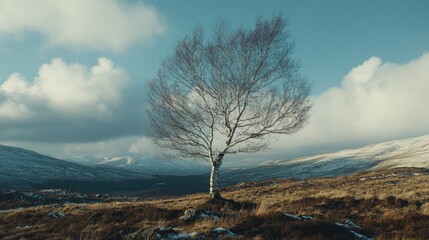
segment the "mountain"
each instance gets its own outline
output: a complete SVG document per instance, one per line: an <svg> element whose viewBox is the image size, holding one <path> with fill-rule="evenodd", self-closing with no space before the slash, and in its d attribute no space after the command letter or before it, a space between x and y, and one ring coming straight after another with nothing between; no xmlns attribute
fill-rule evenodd
<svg viewBox="0 0 429 240"><path fill-rule="evenodd" d="M0 145L0 187L5 187L9 188L14 187L32 187L41 184L63 180L72 181L119 181L123 180L148 178L150 176L135 173L121 169L117 169L104 167L93 167L65 161L20 148Z"/></svg>
<svg viewBox="0 0 429 240"><path fill-rule="evenodd" d="M210 172L210 165L204 162L188 160L170 160L148 159L137 156L122 156L120 157L78 157L70 159L71 161L95 167L107 167L128 170L150 175L158 174L159 175L176 175L180 176L189 175L197 175Z"/></svg>
<svg viewBox="0 0 429 240"><path fill-rule="evenodd" d="M429 135L419 137L392 141L371 145L356 149L349 149L336 152L304 157L288 160L267 161L254 168L231 170L227 170L224 179L227 184L238 182L251 181L273 178L301 178L349 175L361 171L380 169L385 169L399 167L429 167Z"/></svg>
<svg viewBox="0 0 429 240"><path fill-rule="evenodd" d="M86 192L118 192L126 194L132 194L139 192L145 196L177 195L205 191L208 187L209 173L210 167L206 164L192 161L172 160L152 160L134 156L107 158L90 157L86 158L74 158L74 162L65 161L20 148L4 146L0 145L0 188L70 188ZM222 168L221 181L223 186L239 182L253 181L276 178L305 178L349 175L361 171L402 167L429 167L429 135L420 137L387 142L368 146L357 149L349 149L336 152L287 160L267 161L256 167L237 169Z"/></svg>

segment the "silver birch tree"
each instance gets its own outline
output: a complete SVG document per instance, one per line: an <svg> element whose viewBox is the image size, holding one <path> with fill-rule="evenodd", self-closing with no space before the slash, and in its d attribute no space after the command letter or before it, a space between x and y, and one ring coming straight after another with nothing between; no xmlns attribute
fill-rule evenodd
<svg viewBox="0 0 429 240"><path fill-rule="evenodd" d="M226 23L219 23L207 38L202 28L198 27L191 33L178 42L173 53L163 61L156 78L149 83L150 106L148 112L152 130L152 141L159 146L173 151L178 157L203 159L211 162L210 197L220 200L219 185L220 168L225 156L229 154L258 152L267 148L274 135L295 133L304 126L307 121L311 105L308 100L310 86L308 82L300 73L300 63L292 57L293 46L286 30L286 20L281 16L275 16L271 19L266 20L259 18L252 28L241 27L233 31Z"/></svg>

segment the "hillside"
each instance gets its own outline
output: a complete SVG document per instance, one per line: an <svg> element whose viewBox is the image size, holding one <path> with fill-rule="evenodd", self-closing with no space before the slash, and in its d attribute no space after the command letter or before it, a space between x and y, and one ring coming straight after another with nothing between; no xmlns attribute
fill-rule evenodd
<svg viewBox="0 0 429 240"><path fill-rule="evenodd" d="M62 203L0 211L0 239L122 239L126 240L149 239L336 239L429 239L429 176L429 170L420 168L396 168L359 173L351 176L326 178L281 180L277 179L264 181L243 183L222 189L223 196L230 200L219 202L210 201L205 193L161 200L143 200L133 199L123 202L84 204L75 203L67 204Z"/></svg>
<svg viewBox="0 0 429 240"><path fill-rule="evenodd" d="M0 188L30 188L38 186L42 184L54 183L56 181L79 181L83 182L88 181L117 181L135 179L149 178L149 176L127 171L104 167L93 167L65 161L20 148L0 145Z"/></svg>
<svg viewBox="0 0 429 240"><path fill-rule="evenodd" d="M36 152L20 148L0 145L0 189L21 189L25 190L32 189L44 189L48 188L63 189L70 189L85 193L97 193L122 194L145 197L155 197L179 195L200 192L204 191L207 187L208 179L207 175L156 175L156 172L134 170L110 165L100 164L85 165L74 162L66 161L40 154ZM181 168L185 169L186 162Z"/></svg>
<svg viewBox="0 0 429 240"><path fill-rule="evenodd" d="M208 171L210 167L203 163L192 161L146 159L134 156L116 157L75 157L72 162L61 160L20 148L0 146L0 188L66 188L73 189L86 193L116 193L150 197L180 195L205 191L208 187ZM429 134L422 137L386 142L355 149L349 149L336 152L288 160L268 161L263 163L257 167L250 168L234 169L222 168L221 185L226 186L242 182L253 181L276 178L302 178L340 176L350 175L362 171L400 167L429 167Z"/></svg>
<svg viewBox="0 0 429 240"><path fill-rule="evenodd" d="M261 164L257 168L241 169L228 172L224 180L229 183L235 183L245 181L254 181L273 178L301 178L350 175L362 171L400 167L429 167L429 134L421 137L391 141L367 146L355 149L348 149L336 152L286 160L268 161Z"/></svg>

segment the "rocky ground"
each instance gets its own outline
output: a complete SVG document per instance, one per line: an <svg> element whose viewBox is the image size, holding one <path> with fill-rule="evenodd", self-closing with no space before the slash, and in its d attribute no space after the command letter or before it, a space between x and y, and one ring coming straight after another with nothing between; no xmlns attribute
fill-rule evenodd
<svg viewBox="0 0 429 240"><path fill-rule="evenodd" d="M106 203L111 202L126 201L128 202L141 200L141 198L103 194L83 194L72 190L58 189L29 190L28 190L0 189L0 212L10 211L14 210L46 205L82 204Z"/></svg>
<svg viewBox="0 0 429 240"><path fill-rule="evenodd" d="M146 199L119 197L104 195L86 195L64 190L21 191L5 190L1 192L0 239L124 239L128 240L147 239L429 239L429 170L418 168L396 168L394 169L359 173L352 176L329 178L274 180L242 183L224 188L222 193L225 200L219 201L210 200L206 194L197 194L165 199Z"/></svg>

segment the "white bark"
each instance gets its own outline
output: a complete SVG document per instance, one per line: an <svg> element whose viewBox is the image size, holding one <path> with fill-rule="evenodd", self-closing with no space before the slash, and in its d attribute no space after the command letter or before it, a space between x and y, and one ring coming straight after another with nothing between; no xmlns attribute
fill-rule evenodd
<svg viewBox="0 0 429 240"><path fill-rule="evenodd" d="M222 198L220 194L219 187L220 171L220 167L222 163L222 160L223 156L218 156L216 160L212 161L212 166L210 180L210 195L212 199L220 199Z"/></svg>

